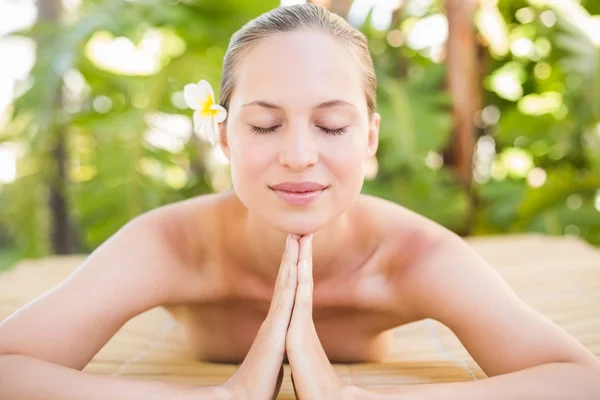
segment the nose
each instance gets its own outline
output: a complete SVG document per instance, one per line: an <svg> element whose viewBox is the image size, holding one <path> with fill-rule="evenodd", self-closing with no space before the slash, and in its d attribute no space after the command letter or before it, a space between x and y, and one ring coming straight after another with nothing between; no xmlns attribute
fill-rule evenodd
<svg viewBox="0 0 600 400"><path fill-rule="evenodd" d="M302 170L318 162L318 148L314 134L302 128L298 128L285 133L280 153L279 160L281 164L289 167L293 170Z"/></svg>

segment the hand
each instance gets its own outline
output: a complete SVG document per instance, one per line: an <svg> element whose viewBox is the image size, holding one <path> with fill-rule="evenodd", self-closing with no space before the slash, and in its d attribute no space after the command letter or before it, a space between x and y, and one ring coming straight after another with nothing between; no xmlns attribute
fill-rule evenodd
<svg viewBox="0 0 600 400"><path fill-rule="evenodd" d="M227 397L233 399L266 400L275 399L279 391L283 377L283 360L285 353L286 335L292 312L297 286L297 265L299 253L298 235L289 235L286 242L286 246L275 285L275 289L268 314L259 331L248 353L240 367L236 372L223 386L228 393Z"/></svg>
<svg viewBox="0 0 600 400"><path fill-rule="evenodd" d="M313 295L312 252L312 234L300 238L300 245L298 270L298 283L292 315L286 341L286 347L288 359L292 374L292 381L297 398L304 400L323 399L335 399L348 398L348 394L353 388L344 384L337 375L326 354L319 340L312 317Z"/></svg>

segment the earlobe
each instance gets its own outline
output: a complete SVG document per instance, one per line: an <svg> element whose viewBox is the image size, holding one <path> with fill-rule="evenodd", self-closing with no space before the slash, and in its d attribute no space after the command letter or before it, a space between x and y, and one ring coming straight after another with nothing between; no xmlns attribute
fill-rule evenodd
<svg viewBox="0 0 600 400"><path fill-rule="evenodd" d="M368 155L369 157L373 157L375 155L377 150L377 146L369 146L368 151Z"/></svg>
<svg viewBox="0 0 600 400"><path fill-rule="evenodd" d="M371 119L369 128L368 145L367 149L368 157L373 157L377 151L378 147L379 137L379 130L381 117L378 113L374 113Z"/></svg>
<svg viewBox="0 0 600 400"><path fill-rule="evenodd" d="M228 144L227 138L226 121L223 121L219 126L219 144L223 153L230 162L230 150Z"/></svg>

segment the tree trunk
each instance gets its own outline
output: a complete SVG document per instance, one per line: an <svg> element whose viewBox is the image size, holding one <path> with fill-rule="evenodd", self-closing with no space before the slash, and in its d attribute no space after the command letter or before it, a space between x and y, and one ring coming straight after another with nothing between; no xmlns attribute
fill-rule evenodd
<svg viewBox="0 0 600 400"><path fill-rule="evenodd" d="M66 141L64 128L59 126L56 131L48 134L54 134L53 146L51 150L54 167L49 189L49 197L51 232L51 243L54 254L68 254L76 251L76 244L75 237L69 217L69 213L67 197L67 188L68 184L66 170L67 160ZM38 0L38 17L40 21L56 24L60 22L61 8L61 0ZM60 85L54 99L54 110L62 109L62 85Z"/></svg>
<svg viewBox="0 0 600 400"><path fill-rule="evenodd" d="M454 168L462 185L469 194L471 202L468 212L466 227L464 234L468 234L472 223L473 215L472 171L473 154L476 140L476 128L473 122L473 116L480 107L481 97L476 38L476 32L474 24L474 16L477 5L477 0L445 0L445 5L449 26L449 35L447 45L447 86L452 98L454 119L454 132L450 147L445 155L447 158L446 162Z"/></svg>

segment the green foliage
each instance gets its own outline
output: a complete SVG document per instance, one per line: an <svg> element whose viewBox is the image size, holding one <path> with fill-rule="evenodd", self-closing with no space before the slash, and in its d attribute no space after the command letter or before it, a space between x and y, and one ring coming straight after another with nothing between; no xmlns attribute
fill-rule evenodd
<svg viewBox="0 0 600 400"><path fill-rule="evenodd" d="M378 111L382 118L380 129L380 142L377 155L379 170L376 178L365 182L363 191L399 203L454 230L460 230L464 227L468 206L468 196L459 186L454 174L448 168L440 168L425 161L429 158L441 158L441 154L449 144L452 130L451 99L444 89L445 69L443 65L434 63L421 55L404 47L392 47L386 39L388 32L380 32L372 27L372 14L361 28L369 40L372 50L377 52L373 57L378 79ZM396 30L411 17L400 13L397 22L387 30ZM431 12L437 10L434 4Z"/></svg>
<svg viewBox="0 0 600 400"><path fill-rule="evenodd" d="M590 16L584 9L569 1L550 7L533 7L523 2L503 1L499 6L510 29L508 33L516 38L526 38L534 44L535 51L527 55L499 57L494 61L494 71L503 68L509 63L517 64L523 73L522 78L523 95L516 102L507 101L491 89L486 102L499 108L501 116L498 126L486 127L486 133L494 137L498 153L516 147L531 155L534 166L543 170L546 177L542 187L533 187L525 177L509 178L502 182L492 180L479 186L480 203L475 234L532 231L558 235L567 233L578 235L592 243L599 244L600 213L596 207L600 179L598 135L600 90L599 50L581 26ZM526 5L534 17L528 22L520 23L516 16ZM574 8L579 12L577 19L566 11ZM540 107L536 110L534 106L536 101Z"/></svg>
<svg viewBox="0 0 600 400"><path fill-rule="evenodd" d="M64 138L68 149L68 199L82 251L91 251L132 218L161 205L214 191L215 174L208 147L190 134L189 113L181 103L181 91L186 83L207 78L218 93L222 60L231 35L249 20L279 4L276 0L169 1L165 0L86 0L64 25L39 23L23 34L37 41L37 61L13 106L9 121L0 132L0 142L14 143L21 149L16 182L0 185L0 243L8 241L10 247L0 250L0 269L21 257L39 257L51 253L48 192L56 172L52 150L58 138ZM534 0L500 0L491 13L505 32L508 49L500 55L486 43L480 47L484 110L474 117L480 136L493 144L493 153L487 163L475 159L476 180L471 193L460 186L455 173L444 161L454 129L450 99L445 86L446 66L426 50L413 50L405 43L411 26L443 9L440 0L415 13L407 0L404 8L394 14L392 23L385 31L375 28L371 13L360 28L368 38L378 78L378 112L382 115L377 176L366 181L363 191L397 202L460 233L471 223L472 234L495 234L529 231L557 234L577 234L592 243L600 244L600 213L597 209L600 174L600 66L597 47L578 22L561 7L549 8ZM93 56L96 44L125 37L138 47L150 35L158 36L163 43L157 68L136 75L97 64ZM166 131L156 123L156 118L178 118L177 132L169 133L182 138L178 146L162 146L147 138L150 130ZM587 0L579 10L581 19L600 12L598 2ZM542 186L530 184L532 166L546 178ZM512 164L514 156L525 155L532 165L523 169ZM402 45L390 40L391 34L402 38ZM487 38L484 24L479 34Z"/></svg>
<svg viewBox="0 0 600 400"><path fill-rule="evenodd" d="M20 257L39 257L50 253L48 187L55 173L51 150L59 135L65 135L69 152L68 178L70 182L67 195L81 241L81 251L90 251L108 238L130 219L152 208L213 190L205 165L207 146L194 140L188 142L181 150L171 151L154 146L144 137L151 116L184 114L173 99L186 83L207 78L218 91L222 58L232 34L246 22L279 4L274 0L252 2L237 0L172 2L159 0L143 0L134 2L106 1L86 1L71 25L36 24L30 31L21 33L37 40L37 60L31 74L31 87L15 101L9 124L0 133L0 141L9 141L24 145L25 153L18 165L19 177L15 182L1 187L0 201L7 206L0 209L0 226L5 226L12 245ZM126 37L138 46L148 32L159 32L164 43L159 69L154 73L133 75L116 72L98 65L90 58L90 44L96 39ZM69 93L73 80L84 82L83 95ZM58 107L57 96L65 82L64 106Z"/></svg>

